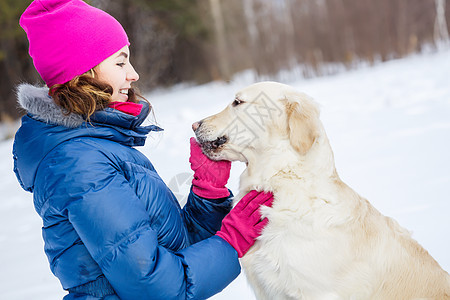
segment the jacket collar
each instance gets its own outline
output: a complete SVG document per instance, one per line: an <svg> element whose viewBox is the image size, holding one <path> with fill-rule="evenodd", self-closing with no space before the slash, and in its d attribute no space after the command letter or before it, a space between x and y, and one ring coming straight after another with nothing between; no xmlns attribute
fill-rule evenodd
<svg viewBox="0 0 450 300"><path fill-rule="evenodd" d="M141 126L149 113L150 109L147 102L142 102L143 108L139 116L132 116L111 108L96 112L91 118L91 122L87 122L78 114L64 114L63 110L53 102L52 98L48 96L48 88L23 84L18 87L17 92L19 103L28 113L22 120L22 125L16 133L13 149L14 169L20 184L26 190L32 192L37 169L42 159L56 146L66 141L80 137L91 137L111 140L131 147L145 145L146 135L151 131L158 131L163 130L155 125Z"/></svg>
<svg viewBox="0 0 450 300"><path fill-rule="evenodd" d="M58 125L70 128L75 128L87 124L82 116L78 114L65 112L62 108L58 106L48 94L49 90L47 87L41 87L28 84L20 84L17 89L17 96L19 104L29 114L34 118L38 120L49 124ZM140 127L150 113L150 107L147 102L142 101L143 108L138 116L130 115L111 108L95 112L91 117L91 124L97 125L115 126L136 131L142 134L145 134L151 131L161 131L162 129L155 125L146 126Z"/></svg>

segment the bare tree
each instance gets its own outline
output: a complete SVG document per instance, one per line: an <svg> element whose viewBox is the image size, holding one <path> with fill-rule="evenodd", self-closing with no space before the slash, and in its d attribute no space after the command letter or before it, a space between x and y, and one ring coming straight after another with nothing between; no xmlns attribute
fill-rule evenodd
<svg viewBox="0 0 450 300"><path fill-rule="evenodd" d="M445 14L446 10L445 8L446 4L446 0L435 0L436 10L436 15L434 29L434 38L436 45L440 48L449 46L450 42L447 24Z"/></svg>
<svg viewBox="0 0 450 300"><path fill-rule="evenodd" d="M209 0L213 19L215 36L218 62L220 75L223 79L228 80L230 77L229 63L227 57L228 56L227 51L227 46L225 32L225 25L220 0Z"/></svg>

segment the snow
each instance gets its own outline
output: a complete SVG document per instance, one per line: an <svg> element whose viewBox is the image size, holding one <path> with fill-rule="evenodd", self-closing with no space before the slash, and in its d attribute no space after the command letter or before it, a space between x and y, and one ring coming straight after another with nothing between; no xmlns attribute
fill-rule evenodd
<svg viewBox="0 0 450 300"><path fill-rule="evenodd" d="M321 105L321 116L334 151L337 169L342 179L383 213L394 218L404 227L411 231L415 239L426 248L445 270L450 270L450 198L450 76L450 50L422 55L418 55L328 77L285 82L310 95ZM65 294L58 281L51 273L44 253L40 229L42 224L33 207L31 194L24 192L18 184L12 171L12 139L0 143L0 169L0 193L2 197L0 204L0 299L29 299L46 300L61 299ZM146 95L154 107L156 120L166 131L150 135L146 146L140 149L154 164L162 178L180 195L188 191L190 171L188 160L191 123L221 110L234 98L234 93L252 82L242 77L229 83L215 82L200 86L180 86L167 90L162 90ZM210 299L255 299L245 280L243 273L221 293ZM233 163L229 187L237 192L238 178L244 167L242 163Z"/></svg>

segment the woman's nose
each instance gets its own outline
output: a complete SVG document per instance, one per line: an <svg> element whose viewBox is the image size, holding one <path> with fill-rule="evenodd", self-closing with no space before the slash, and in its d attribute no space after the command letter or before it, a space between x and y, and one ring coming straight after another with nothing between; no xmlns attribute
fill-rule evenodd
<svg viewBox="0 0 450 300"><path fill-rule="evenodd" d="M138 81L139 79L139 74L135 71L134 67L130 64L131 69L128 71L127 76L127 80L132 81Z"/></svg>

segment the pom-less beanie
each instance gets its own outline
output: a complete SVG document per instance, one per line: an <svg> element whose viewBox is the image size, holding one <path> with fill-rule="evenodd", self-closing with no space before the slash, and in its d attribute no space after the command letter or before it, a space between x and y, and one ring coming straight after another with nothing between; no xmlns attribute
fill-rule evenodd
<svg viewBox="0 0 450 300"><path fill-rule="evenodd" d="M91 6L81 0L34 0L21 16L19 23L26 33L29 41L29 53L33 60L34 66L48 87L68 82L76 76L85 73L122 48L130 44L123 28L119 22L106 12Z"/></svg>

